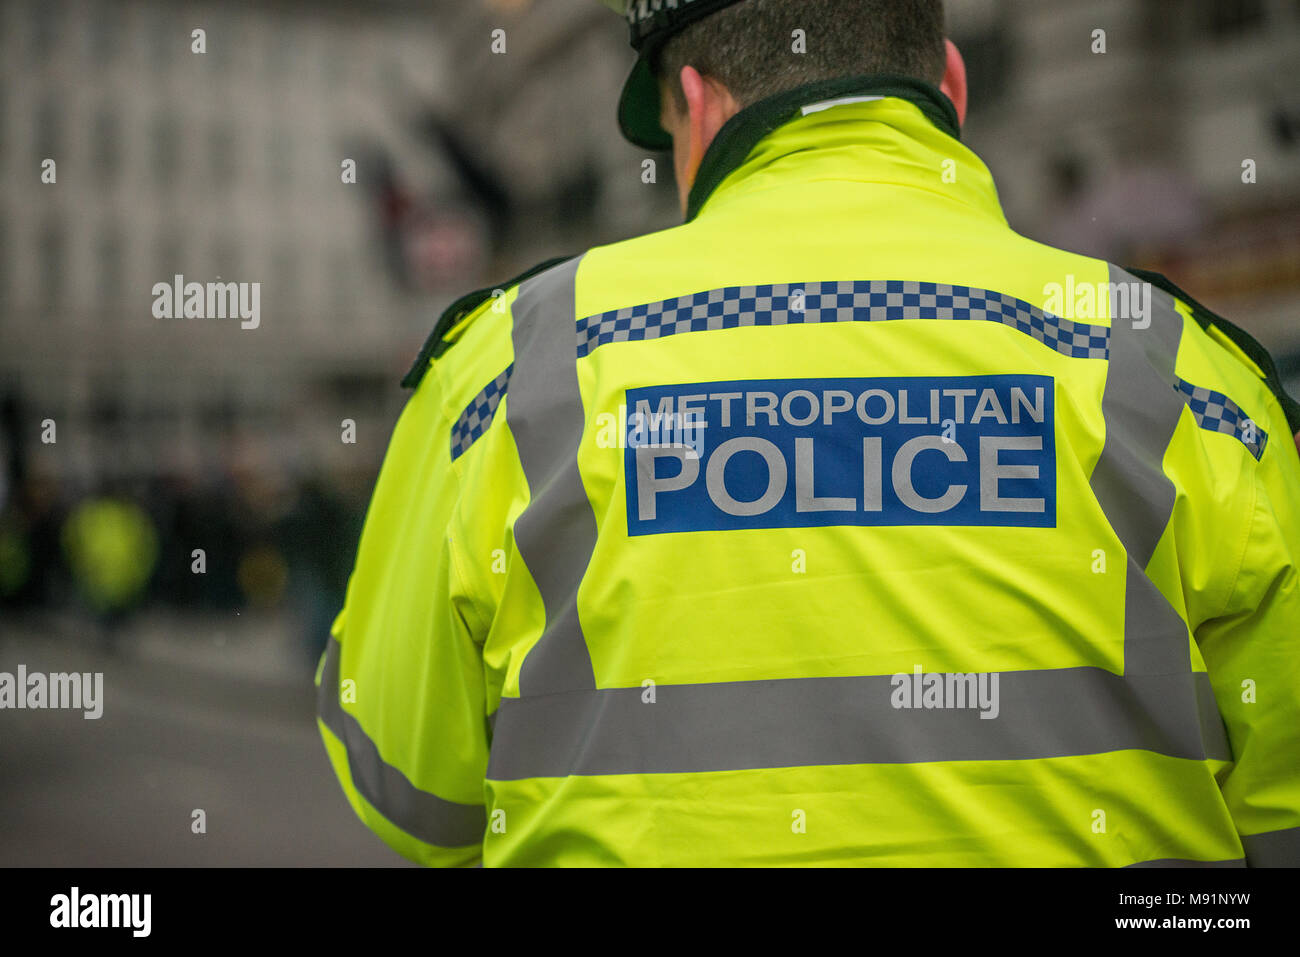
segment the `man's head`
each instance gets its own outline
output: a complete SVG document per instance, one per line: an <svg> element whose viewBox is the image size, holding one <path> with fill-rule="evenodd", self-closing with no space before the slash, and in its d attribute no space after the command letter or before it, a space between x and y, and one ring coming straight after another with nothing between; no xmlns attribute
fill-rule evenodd
<svg viewBox="0 0 1300 957"><path fill-rule="evenodd" d="M669 38L649 59L659 86L660 124L672 137L676 178L683 209L704 153L723 124L738 111L767 97L817 81L857 75L890 74L913 77L942 87L965 116L965 77L956 49L944 39L943 0L742 0L709 14Z"/></svg>

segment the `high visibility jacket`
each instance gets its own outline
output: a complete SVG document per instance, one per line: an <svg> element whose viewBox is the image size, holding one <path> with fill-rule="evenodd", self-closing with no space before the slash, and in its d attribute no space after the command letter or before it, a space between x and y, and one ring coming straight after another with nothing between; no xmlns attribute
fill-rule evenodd
<svg viewBox="0 0 1300 957"><path fill-rule="evenodd" d="M1105 262L1035 243L1007 226L988 168L956 138L955 120L933 95L848 96L873 87L851 83L806 88L744 110L710 148L683 225L547 264L523 280L452 307L406 381L414 386L378 479L343 608L318 672L321 734L347 796L365 824L409 859L440 865L651 865L1121 866L1171 862L1300 863L1300 464L1292 437L1300 422L1261 349L1185 297Z"/></svg>

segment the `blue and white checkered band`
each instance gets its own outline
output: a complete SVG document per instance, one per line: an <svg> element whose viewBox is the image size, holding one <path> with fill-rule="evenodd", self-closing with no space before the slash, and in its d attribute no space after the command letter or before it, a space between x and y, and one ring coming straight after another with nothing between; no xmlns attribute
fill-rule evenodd
<svg viewBox="0 0 1300 957"><path fill-rule="evenodd" d="M1270 436L1249 417L1234 400L1219 392L1194 385L1180 378L1176 383L1176 388L1186 396L1185 400L1198 424L1202 429L1232 436L1242 443L1257 460L1261 458Z"/></svg>
<svg viewBox="0 0 1300 957"><path fill-rule="evenodd" d="M626 16L630 26L638 26L659 17L662 21L668 19L673 11L684 8L700 0L628 0Z"/></svg>
<svg viewBox="0 0 1300 957"><path fill-rule="evenodd" d="M471 445L487 431L507 390L513 370L513 362L506 369L484 387L470 402L451 429L451 451L450 456L453 461L466 452Z"/></svg>
<svg viewBox="0 0 1300 957"><path fill-rule="evenodd" d="M577 322L577 355L580 359L607 343L656 339L683 333L754 326L931 319L990 321L1009 326L1062 354L1075 358L1102 359L1109 358L1109 328L1075 322L1049 313L1009 295L972 287L922 282L888 280L824 282L727 287L585 317Z"/></svg>

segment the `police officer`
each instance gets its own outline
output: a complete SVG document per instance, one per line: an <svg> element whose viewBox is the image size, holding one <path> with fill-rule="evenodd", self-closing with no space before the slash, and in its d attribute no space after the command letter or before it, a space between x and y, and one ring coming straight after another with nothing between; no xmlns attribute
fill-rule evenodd
<svg viewBox="0 0 1300 957"><path fill-rule="evenodd" d="M682 226L542 264L513 282L461 298L441 318L404 382L412 390L379 477L344 604L319 671L321 735L346 793L361 819L400 853L429 865L646 865L830 863L968 866L1300 863L1300 462L1292 440L1300 415L1259 345L1159 277L1040 245L1009 229L987 168L959 139L966 87L959 57L944 39L941 0L636 0L625 8L639 58L622 96L619 124L634 144L672 149L685 218Z"/></svg>

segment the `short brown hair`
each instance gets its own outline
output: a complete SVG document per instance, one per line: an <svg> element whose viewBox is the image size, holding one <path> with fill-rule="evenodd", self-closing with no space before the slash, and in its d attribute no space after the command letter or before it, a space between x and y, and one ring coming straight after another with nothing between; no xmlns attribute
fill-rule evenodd
<svg viewBox="0 0 1300 957"><path fill-rule="evenodd" d="M942 81L946 62L943 0L742 0L693 24L668 40L653 63L656 75L667 82L679 110L685 111L684 94L677 79L686 64L722 82L740 106L813 82L845 76L883 74L910 76L937 85ZM807 52L793 52L794 30L803 30Z"/></svg>

